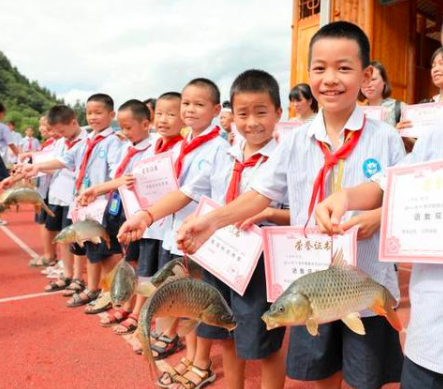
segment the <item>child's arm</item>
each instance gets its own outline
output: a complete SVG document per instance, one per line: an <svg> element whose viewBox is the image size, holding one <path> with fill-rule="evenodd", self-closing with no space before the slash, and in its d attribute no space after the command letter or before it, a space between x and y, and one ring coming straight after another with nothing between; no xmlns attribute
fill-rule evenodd
<svg viewBox="0 0 443 389"><path fill-rule="evenodd" d="M247 230L249 228L254 224L258 224L267 221L273 223L277 225L290 225L290 213L289 209L279 209L271 207L267 207L265 210L254 216L240 223L239 228L243 230Z"/></svg>
<svg viewBox="0 0 443 389"><path fill-rule="evenodd" d="M96 200L100 196L118 189L121 186L125 185L129 187L133 186L134 179L132 175L125 175L127 176L122 176L113 180L108 181L97 184L83 191L81 195L78 197L77 202L82 206L86 206Z"/></svg>
<svg viewBox="0 0 443 389"><path fill-rule="evenodd" d="M177 240L179 250L189 254L196 252L209 238L217 229L233 224L239 221L247 219L262 212L270 204L271 200L255 191L252 190L243 194L227 205L217 209L205 215L195 218L191 218L184 222L178 231Z"/></svg>
<svg viewBox="0 0 443 389"><path fill-rule="evenodd" d="M315 213L315 219L321 231L329 234L344 233L344 229L340 222L346 211L351 210L369 210L381 207L383 194L382 190L378 184L374 182L368 182L352 188L347 188L333 194L316 206Z"/></svg>
<svg viewBox="0 0 443 389"><path fill-rule="evenodd" d="M190 203L192 199L179 190L177 190L160 199L160 200L145 211L141 211L134 215L125 222L120 229L117 237L120 242L128 244L132 241L141 239L145 230L151 226L154 222L178 211Z"/></svg>

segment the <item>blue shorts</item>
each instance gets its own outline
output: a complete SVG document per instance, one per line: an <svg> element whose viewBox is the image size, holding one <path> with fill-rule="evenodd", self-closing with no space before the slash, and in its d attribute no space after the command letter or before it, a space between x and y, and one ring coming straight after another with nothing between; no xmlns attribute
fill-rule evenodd
<svg viewBox="0 0 443 389"><path fill-rule="evenodd" d="M161 254L162 246L162 241L154 239L146 238L148 239L141 239L140 244L140 252L137 269L137 273L139 277L150 277L154 275L158 269L158 261Z"/></svg>
<svg viewBox="0 0 443 389"><path fill-rule="evenodd" d="M67 217L69 210L69 206L49 205L49 207L54 213L56 217L52 217L47 215L45 223L46 229L50 231L61 231L66 227L72 224L72 221Z"/></svg>
<svg viewBox="0 0 443 389"><path fill-rule="evenodd" d="M45 225L46 221L47 218L49 217L44 209L42 208L39 212L35 214L35 218L34 219L35 222L41 225ZM45 197L44 202L47 206L48 204L48 199L46 198Z"/></svg>
<svg viewBox="0 0 443 389"><path fill-rule="evenodd" d="M409 359L410 358L405 357L401 379L401 389L443 389L443 375L432 371L420 366Z"/></svg>
<svg viewBox="0 0 443 389"><path fill-rule="evenodd" d="M128 247L125 256L125 260L128 262L134 262L138 261L140 254L140 241L134 241L136 242L131 242Z"/></svg>
<svg viewBox="0 0 443 389"><path fill-rule="evenodd" d="M287 357L287 375L291 378L303 381L313 381L325 379L342 370L344 379L348 385L356 389L379 389L385 384L400 381L403 362L403 356L398 332L394 330L383 316L362 318L367 335L359 335L350 330L341 320L319 326L319 335L314 337L308 333L305 326L297 326L291 328L289 345Z"/></svg>
<svg viewBox="0 0 443 389"><path fill-rule="evenodd" d="M266 330L266 326L261 317L264 312L268 310L271 304L267 302L265 274L263 257L261 257L243 297L238 294L225 284L207 271L202 271L202 280L212 285L218 289L226 300L232 309L237 323L236 329L230 333L224 329L217 327L201 324L197 329L197 336L209 339L228 339L233 338L235 342L237 356L242 359L249 360L266 358L280 349L282 345L285 332L285 328L279 328L269 331Z"/></svg>

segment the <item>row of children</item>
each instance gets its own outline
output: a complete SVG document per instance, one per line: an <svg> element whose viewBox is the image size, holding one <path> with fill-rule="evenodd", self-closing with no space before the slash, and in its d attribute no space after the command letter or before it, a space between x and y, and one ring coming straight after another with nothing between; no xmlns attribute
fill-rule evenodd
<svg viewBox="0 0 443 389"><path fill-rule="evenodd" d="M110 192L110 200L103 221L112 239L111 249L87 243L85 252L75 247L74 254L87 256L88 286L74 294L68 306L84 305L98 299L100 272L108 272L120 257L121 248L117 240L128 247L125 258L129 261L138 260L138 274L148 278L161 265L178 255L195 252L218 228L238 222L243 229L253 224L303 225L311 219L315 203L339 188L348 188L370 181L367 161L376 159L381 169L397 164L405 155L403 143L397 131L387 124L367 118L356 103L360 89L371 81L369 40L361 29L347 22L335 22L321 28L311 40L309 54L310 86L313 95L322 107L320 113L278 145L271 135L282 114L278 84L270 74L257 70L249 70L238 76L231 87L231 102L235 124L244 141L232 147L220 136L220 129L211 123L220 113L220 94L216 85L208 79L196 79L187 84L180 94L168 92L159 98L155 111L155 126L161 137L155 143L149 139L149 114L141 102L131 100L120 107L117 115L120 126L130 142L124 143L108 128L113 116L112 101L105 95L93 95L87 102L88 123L94 132L59 154L57 160L21 168L31 177L39 172L57 170L75 171L72 186L80 204L85 205ZM356 335L340 322L320 325L320 337L311 337L303 326L291 328L286 368L282 348L284 329L267 331L260 317L268 309L263 262L261 258L244 295L240 296L208 272L204 272L204 279L219 289L233 309L238 326L232 333L202 325L186 338L186 355L174 368L175 374L164 373L157 384L166 388L199 388L215 379L210 357L213 340L221 340L226 387L236 389L245 386L245 361L261 360L261 388L283 388L286 375L294 379L314 382L314 388L340 388L344 379L353 388L380 388L387 383L400 381L403 366L403 388L442 388L442 363L426 364L429 346L423 345L419 359L411 352L404 365L399 336L384 319L367 312L362 313L366 336ZM167 150L172 150L180 188L124 222L121 202L115 190L122 185L133 186L134 180L130 174L134 161ZM380 209L366 212L349 212L344 215L344 229L359 225L358 266L399 299L398 281L393 264L378 262ZM68 107L57 106L48 113L48 124L65 139L59 142L65 146L81 136L75 117ZM137 296L135 305L116 311L103 320L103 325L119 323L116 332L127 333L135 329L143 299ZM183 346L174 327L157 336L154 351L156 358L165 357ZM228 205L201 217L191 217L202 195ZM366 204L328 200L329 207L369 208L379 205L379 200ZM417 385L412 367L431 378ZM421 333L421 341L437 337L440 327L434 323L432 336ZM331 232L330 222L321 220L321 207L318 218L325 231ZM183 139L179 133L183 125L192 129ZM432 280L441 277L436 269L430 269ZM72 282L67 274L61 281ZM94 305L86 312L96 312ZM63 205L62 216L68 209Z"/></svg>

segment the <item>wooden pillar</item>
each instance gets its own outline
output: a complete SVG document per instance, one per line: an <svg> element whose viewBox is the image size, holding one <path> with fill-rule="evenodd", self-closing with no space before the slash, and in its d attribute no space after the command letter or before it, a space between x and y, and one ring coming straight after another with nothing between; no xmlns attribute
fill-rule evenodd
<svg viewBox="0 0 443 389"><path fill-rule="evenodd" d="M291 62L290 66L291 70L290 85L290 90L296 84L297 64L297 57L298 35L298 21L299 17L298 13L299 7L299 0L293 0L293 20L291 28L292 39Z"/></svg>
<svg viewBox="0 0 443 389"><path fill-rule="evenodd" d="M373 50L374 44L373 46L374 30L374 0L364 0L364 28L367 35L371 44L371 58L373 58Z"/></svg>
<svg viewBox="0 0 443 389"><path fill-rule="evenodd" d="M407 90L407 102L410 104L416 103L416 46L417 24L417 0L409 0L409 31L408 54L408 73L407 82L408 87Z"/></svg>

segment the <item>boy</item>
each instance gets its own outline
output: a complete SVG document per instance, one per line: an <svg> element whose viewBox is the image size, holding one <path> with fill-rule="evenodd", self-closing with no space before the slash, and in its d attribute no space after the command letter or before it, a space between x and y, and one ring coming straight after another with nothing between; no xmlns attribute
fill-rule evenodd
<svg viewBox="0 0 443 389"><path fill-rule="evenodd" d="M114 103L111 97L105 94L95 94L88 98L86 109L87 122L92 131L85 140L81 141L79 146L66 152L63 156L48 162L27 166L23 169L29 176L36 175L39 171L57 170L65 168L75 171L75 184L74 188L75 194L79 194L92 185L109 180L110 174L119 159L121 148L121 142L111 127L111 123L115 115L114 108ZM84 305L97 299L100 293L99 283L102 266L106 273L111 270L118 258L112 255L103 257L99 246L86 242L84 251L77 246L74 251L75 255L86 255L88 259L87 267L88 281L88 288L82 292L73 295L72 299L67 302L67 307L75 307ZM93 307L88 307L84 313L97 313Z"/></svg>
<svg viewBox="0 0 443 389"><path fill-rule="evenodd" d="M220 128L212 125L212 120L220 114L220 93L218 87L210 80L203 78L198 78L189 82L184 88L182 92L181 109L180 113L183 123L192 129L181 145L180 152L175 165L177 177L181 186L199 176L201 170L212 166L218 154L224 154L229 146L219 135ZM140 239L148 225L169 215L174 213L172 228L164 235L163 248L171 253L170 258L183 254L176 248L174 234L186 216L196 211L197 203L192 203L190 199L179 191L166 196L146 212L140 212L129 219L121 228L122 236L127 227L135 224L140 227L137 234L133 234L133 239L121 239L127 241ZM195 338L188 334L187 339L187 347L186 364L179 363L176 368L180 374L185 372L189 362L194 359L195 347ZM166 351L168 347L167 342L160 342L156 345L158 349L157 354L162 354L161 347ZM176 333L172 330L163 334L177 343ZM153 220L150 219L152 209ZM163 384L170 384L173 382L169 381ZM207 366L201 367L206 370ZM165 264L160 262L159 266Z"/></svg>
<svg viewBox="0 0 443 389"><path fill-rule="evenodd" d="M225 207L184 224L178 235L179 247L186 252L193 253L219 228L252 217L266 208L271 200L281 201L284 190L288 189L292 225L301 226L307 224L318 194L322 195L332 188L348 187L368 180L369 162L376 160L375 166L392 166L404 155L403 143L395 130L382 123L365 118L356 101L360 87L370 81L371 73L369 62L369 42L361 28L347 22L335 22L321 28L311 39L309 55L309 74L311 88L314 96L324 108L314 120L292 133L288 141L280 143L267 164L267 170L252 183L252 190ZM402 358L399 336L382 317L374 317L365 310L363 321L367 333L364 337L354 334L339 322L321 325L319 330L320 336L314 338L302 327L292 327L287 362L287 374L292 378L304 381L315 381L314 388L341 388L342 378L353 388L377 389L388 382L396 382L400 378ZM398 284L392 264L379 263L377 259L379 237L377 231L380 215L380 211L353 216L352 223L360 225L358 252L358 267L398 296Z"/></svg>
<svg viewBox="0 0 443 389"><path fill-rule="evenodd" d="M54 212L55 217L47 216L45 223L46 228L50 234L54 235L72 223L68 217L69 207L74 201L74 190L75 178L73 172L65 168L57 171L52 176L49 184L48 201L49 208ZM55 142L54 149L54 157L61 157L67 152L75 148L80 146L80 142L87 137L86 131L80 128L76 118L75 113L71 108L65 105L56 105L50 109L46 117L47 123L53 133L61 137ZM60 247L60 252L63 263L63 274L58 280L50 282L45 288L45 292L52 292L70 288L70 290L78 290L82 288L84 284L82 280L82 259L76 257L71 253L69 245L63 244ZM71 293L64 293L64 296L69 296Z"/></svg>
<svg viewBox="0 0 443 389"><path fill-rule="evenodd" d="M233 121L233 116L232 112L231 105L228 101L224 101L226 102L223 102L222 108L219 119L221 128L220 136L221 136L230 143L232 144L232 141L228 141L231 133L231 124Z"/></svg>
<svg viewBox="0 0 443 389"><path fill-rule="evenodd" d="M33 127L29 127L25 129L25 137L22 139L21 144L21 152L25 153L27 152L31 152L40 150L40 143L37 139L33 137L34 133Z"/></svg>
<svg viewBox="0 0 443 389"><path fill-rule="evenodd" d="M14 144L17 148L18 149L21 143L22 139L22 135L17 131L16 130L15 122L13 121L8 121L7 124L11 132L12 139ZM17 156L11 149L9 150L8 151L8 163L16 163L17 161Z"/></svg>
<svg viewBox="0 0 443 389"><path fill-rule="evenodd" d="M115 252L121 252L120 246L116 238L117 233L125 218L124 212L118 188L123 185L132 185L132 178L130 174L135 163L153 155L153 146L149 134L151 123L150 111L142 101L133 99L126 102L118 108L117 120L127 141L122 148L121 157L111 175L113 180L97 184L87 189L80 195L78 202L82 205L87 205L92 202L100 195L109 194L110 200L104 216L103 223L111 239L111 245ZM108 326L122 322L123 329L121 334L134 332L137 324L137 315L131 312L131 301L128 305L103 318L101 325ZM130 262L135 261L139 258L139 242L134 242L128 248L125 259ZM107 250L102 242L103 253ZM127 322L122 321L128 318ZM135 320L134 324L131 319Z"/></svg>

